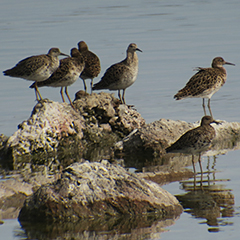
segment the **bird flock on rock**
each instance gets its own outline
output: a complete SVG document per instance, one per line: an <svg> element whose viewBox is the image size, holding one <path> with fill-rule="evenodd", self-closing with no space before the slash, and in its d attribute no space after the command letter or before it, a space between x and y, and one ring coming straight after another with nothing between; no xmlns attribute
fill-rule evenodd
<svg viewBox="0 0 240 240"><path fill-rule="evenodd" d="M121 104L125 104L125 90L135 82L138 74L138 58L136 51L142 52L135 43L129 44L126 53L126 58L123 60L110 66L105 72L99 82L93 85L93 80L100 74L101 70L100 60L96 54L90 51L86 42L81 41L77 44L79 49L75 48L71 49L71 57L63 53L57 48L52 48L45 54L28 57L18 62L13 68L3 71L4 75L7 76L26 79L35 82L29 87L35 89L36 98L38 101L43 100L38 88L39 87L47 86L56 87L61 87L61 91L60 91L62 99L65 102L63 95L63 87L65 87L65 92L72 106L73 106L67 91L67 87L74 83L79 77L83 80L84 89L87 93L86 79L90 79L91 92L92 94L92 90L100 90L104 89L113 90L118 90L118 96ZM202 98L204 114L207 115L206 112L204 99L208 98L208 107L210 115L213 117L210 105L210 100L213 94L219 90L224 85L227 77L226 70L223 66L224 64L235 65L235 64L227 62L221 57L217 57L212 60L212 66L208 68L197 67L198 72L190 78L185 87L180 90L173 96L177 100L188 98ZM68 57L59 61L58 56L66 56Z"/></svg>
<svg viewBox="0 0 240 240"><path fill-rule="evenodd" d="M79 77L83 80L84 88L85 92L87 92L86 79L91 79L91 94L93 90L107 89L112 90L118 90L118 94L120 103L125 104L125 90L135 82L138 74L138 59L136 51L142 52L135 43L128 44L127 55L124 60L109 67L99 82L93 85L93 79L97 77L101 71L100 60L97 55L89 50L87 44L83 41L78 42L78 49L76 48L71 49L71 57L66 54L60 52L59 48L51 48L47 54L32 56L24 59L17 63L16 66L3 72L7 76L26 79L35 82L29 87L35 89L36 97L37 101L43 100L38 88L44 86L57 87L61 87L60 93L64 103L63 89L65 86L65 92L69 100L72 107L74 108L73 104L67 90L67 87L74 83ZM61 55L68 57L59 61L58 57ZM120 90L124 90L121 97Z"/></svg>
<svg viewBox="0 0 240 240"><path fill-rule="evenodd" d="M72 107L74 106L68 93L67 88L72 84L80 77L83 81L84 90L87 92L86 79L90 79L91 95L94 90L108 89L109 90L117 90L120 103L126 105L125 96L125 90L135 82L138 74L138 60L137 51L142 52L135 43L131 43L127 48L125 59L110 66L105 72L99 82L93 84L93 80L100 74L101 70L100 60L97 55L89 50L87 45L84 41L80 41L77 48L71 48L71 57L63 53L57 48L52 48L45 54L28 57L18 62L16 66L3 72L7 76L26 79L35 82L29 87L35 89L36 100L41 102L42 98L38 88L46 86L53 87L60 87L61 97L64 103L63 88L65 88L65 93ZM221 57L215 57L210 68L197 67L197 73L193 75L183 88L178 91L173 97L177 100L188 98L203 98L202 103L204 114L199 127L189 130L170 146L166 148L166 152L192 154L192 160L195 176L196 174L194 163L194 155L197 154L201 170L202 172L201 161L201 155L204 151L208 150L216 134L214 128L209 124L214 123L219 124L214 120L210 105L210 100L213 94L217 92L224 84L227 78L226 70L222 65L236 65L226 61ZM208 99L208 108L211 116L207 116L204 99ZM58 56L67 56L59 61Z"/></svg>

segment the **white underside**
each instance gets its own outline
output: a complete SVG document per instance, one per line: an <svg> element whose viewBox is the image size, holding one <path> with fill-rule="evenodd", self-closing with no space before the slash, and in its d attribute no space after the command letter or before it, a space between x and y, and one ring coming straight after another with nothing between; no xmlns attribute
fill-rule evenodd
<svg viewBox="0 0 240 240"><path fill-rule="evenodd" d="M216 87L213 91L212 89L208 89L203 92L199 94L194 96L190 95L182 98L182 99L187 98L206 98L210 99L214 93L215 93L222 87L220 86Z"/></svg>

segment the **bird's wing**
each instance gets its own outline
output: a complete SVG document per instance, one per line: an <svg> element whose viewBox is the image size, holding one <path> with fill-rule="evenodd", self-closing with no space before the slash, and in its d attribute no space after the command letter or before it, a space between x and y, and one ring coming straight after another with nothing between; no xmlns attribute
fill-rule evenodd
<svg viewBox="0 0 240 240"><path fill-rule="evenodd" d="M107 88L108 87L122 79L123 76L126 68L127 68L127 66L121 63L117 63L109 67L106 71L100 82L99 82L94 85L95 89Z"/></svg>
<svg viewBox="0 0 240 240"><path fill-rule="evenodd" d="M58 82L59 82L67 76L68 73L69 75L69 68L71 68L72 64L71 59L73 58L65 58L60 61L60 65L57 69L49 78L44 81L36 83L38 84L36 85L40 87L44 86L48 86L55 85L57 81Z"/></svg>
<svg viewBox="0 0 240 240"><path fill-rule="evenodd" d="M92 78L97 77L101 70L100 61L98 57L93 53L91 52L87 52L87 53L84 57L85 65L84 72L83 70L82 74L88 76L90 78Z"/></svg>
<svg viewBox="0 0 240 240"><path fill-rule="evenodd" d="M199 151L202 151L202 148L204 148L210 144L212 137L212 135L210 135L202 129L202 127L197 127L197 128L189 130L176 141L176 142L166 149L167 152L189 152L197 145L195 144L201 143L202 147Z"/></svg>
<svg viewBox="0 0 240 240"><path fill-rule="evenodd" d="M23 72L23 75L29 75L33 72L37 71L39 69L44 66L49 65L50 61L49 57L46 55L40 55L38 56L34 56L26 58L17 63L15 67L14 67L16 71L18 71L20 74L18 75L21 75L21 72Z"/></svg>
<svg viewBox="0 0 240 240"><path fill-rule="evenodd" d="M205 68L199 68L199 71L193 76L191 78L187 83L185 87L179 91L179 92L183 91L190 92L192 96L198 95L202 93L206 90L210 88L216 84L218 80L218 75L215 70L216 69L209 68L203 69Z"/></svg>

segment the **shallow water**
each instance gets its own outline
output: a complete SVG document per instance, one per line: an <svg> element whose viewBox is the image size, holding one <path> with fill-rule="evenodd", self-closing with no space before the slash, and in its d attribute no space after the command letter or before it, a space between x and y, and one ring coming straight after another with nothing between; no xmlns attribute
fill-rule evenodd
<svg viewBox="0 0 240 240"><path fill-rule="evenodd" d="M240 169L239 162L239 150L229 152L225 155L221 155L217 156L215 163L213 157L208 158L203 156L203 168L206 172L208 164L210 170L215 169L216 173L214 174L210 174L210 179L215 181L211 183L211 186L215 186L215 189L219 189L226 190L230 191L233 195L234 199L234 205L229 204L226 208L221 206L220 210L221 212L218 218L208 219L198 215L194 216L188 211L192 209L185 209L185 212L181 215L179 220L174 225L169 227L169 232L162 235L162 239L183 239L183 237L179 237L178 235L184 236L184 239L215 239L213 238L222 239L239 239L239 232L238 227L240 223L240 210L239 181L239 173ZM162 187L174 194L186 194L186 191L178 189L182 188L182 184L176 182ZM224 214L227 212L222 209L229 210L230 214ZM207 176L203 177L206 181ZM212 224L210 223L215 222Z"/></svg>
<svg viewBox="0 0 240 240"><path fill-rule="evenodd" d="M61 51L68 54L73 47L81 40L86 41L90 49L100 57L102 69L100 75L94 82L99 81L106 68L124 58L126 49L129 43L135 42L143 52L138 54L139 58L139 74L136 82L126 92L126 100L128 104L134 104L137 109L148 122L164 118L185 120L189 122L198 121L203 115L201 104L201 99L189 99L178 101L173 100L173 96L188 80L194 73L192 68L210 66L212 59L217 56L222 56L225 60L236 64L236 66L226 66L228 77L227 81L223 88L212 97L211 106L215 118L230 121L240 121L239 101L239 44L240 34L239 27L240 17L239 13L240 2L236 0L225 1L221 0L192 1L188 0L136 1L98 1L94 0L85 2L60 0L56 1L30 1L2 0L0 11L1 50L0 61L1 71L12 67L20 60L28 56L46 53L52 47L59 47ZM239 151L234 151L224 155L218 156L216 162L219 178L231 179L226 184L235 197L234 214L229 218L218 218L219 224L219 232L208 232L209 227L203 220L196 218L187 213L183 213L179 219L161 235L161 239L222 239L237 239L240 233L239 227L239 214L240 200L238 175L240 166L239 159ZM19 79L2 76L0 94L0 132L9 135L16 131L18 124L28 118L34 105L36 104L34 91L28 88L32 82ZM5 224L0 226L0 232L4 231L4 239L22 239L17 233L20 227L16 220L7 220ZM40 88L42 96L57 101L61 101L58 88ZM84 88L80 78L75 84L69 87L69 93L72 99L77 91ZM163 187L174 194L184 193L178 182Z"/></svg>

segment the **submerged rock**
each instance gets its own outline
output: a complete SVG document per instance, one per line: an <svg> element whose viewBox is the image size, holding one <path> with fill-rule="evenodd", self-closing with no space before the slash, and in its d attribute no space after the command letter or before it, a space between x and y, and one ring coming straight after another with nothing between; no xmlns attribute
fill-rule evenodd
<svg viewBox="0 0 240 240"><path fill-rule="evenodd" d="M77 163L72 164L63 171L60 179L52 183L41 186L34 194L27 198L19 215L19 221L43 221L58 222L69 221L74 222L80 219L89 219L99 217L105 219L111 217L119 217L123 215L130 216L139 216L148 214L156 216L160 218L167 218L177 216L182 212L182 207L174 196L164 190L156 183L139 178L134 174L128 172L120 166L111 164L104 159L101 163L92 163L86 162L81 164Z"/></svg>
<svg viewBox="0 0 240 240"><path fill-rule="evenodd" d="M34 189L39 189L40 185L55 181L54 176L38 174L31 174L30 172L26 172L26 176L18 174L12 175L10 179L8 174L6 177L2 176L2 181L0 181L0 219L15 219L18 217L20 209L22 208L26 197L32 194Z"/></svg>

